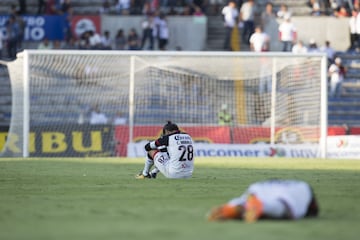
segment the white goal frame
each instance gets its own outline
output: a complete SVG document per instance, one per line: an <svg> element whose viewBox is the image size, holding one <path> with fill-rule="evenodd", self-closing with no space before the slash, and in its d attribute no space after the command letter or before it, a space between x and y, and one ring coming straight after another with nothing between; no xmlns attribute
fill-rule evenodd
<svg viewBox="0 0 360 240"><path fill-rule="evenodd" d="M50 55L56 53L56 54L75 55L79 54L98 55L117 55L128 56L130 61L129 94L129 129L130 143L133 138L134 116L134 92L135 70L135 58L145 56L201 56L205 57L210 56L227 57L227 56L244 58L252 56L261 56L274 57L272 78L276 80L276 58L289 57L294 56L293 53L275 52L258 53L248 52L191 52L173 51L166 52L150 51L94 51L72 50L26 50L18 54L18 59L13 62L0 62L9 66L10 80L17 79L22 81L22 101L15 97L13 88L12 103L22 105L22 114L17 116L22 118L23 123L22 128L22 157L29 157L29 147L30 117L30 102L29 83L30 79L29 74L29 57L33 54L46 54ZM328 126L327 119L327 87L327 59L325 54L316 53L295 55L298 57L317 57L321 58L321 67L319 70L321 73L321 87L319 92L321 101L320 119L319 157L326 158L327 148L327 130ZM270 125L271 133L271 145L274 145L275 119L275 115L276 97L271 97L271 121ZM272 81L272 96L275 96L276 86L276 81ZM10 128L14 125L14 121L19 121L19 119L11 118ZM19 67L23 70L19 72ZM14 111L11 116L15 116Z"/></svg>

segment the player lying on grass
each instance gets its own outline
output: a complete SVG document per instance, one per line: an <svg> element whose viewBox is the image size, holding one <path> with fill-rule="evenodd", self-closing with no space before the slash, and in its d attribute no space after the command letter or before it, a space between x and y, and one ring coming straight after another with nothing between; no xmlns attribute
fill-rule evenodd
<svg viewBox="0 0 360 240"><path fill-rule="evenodd" d="M246 222L254 222L261 218L280 219L298 219L306 217L314 217L318 215L319 209L316 198L310 185L304 181L296 180L285 180L276 179L252 183L241 196L233 199L227 203L211 210L207 217L209 221L224 220L243 220Z"/></svg>
<svg viewBox="0 0 360 240"><path fill-rule="evenodd" d="M147 152L147 157L144 168L136 177L137 179L156 178L157 173L160 172L167 178L189 178L192 176L194 165L194 153L192 137L188 134L180 131L177 125L169 121L163 128L163 133L161 137L146 144L145 149ZM153 165L155 166L150 172L150 170Z"/></svg>

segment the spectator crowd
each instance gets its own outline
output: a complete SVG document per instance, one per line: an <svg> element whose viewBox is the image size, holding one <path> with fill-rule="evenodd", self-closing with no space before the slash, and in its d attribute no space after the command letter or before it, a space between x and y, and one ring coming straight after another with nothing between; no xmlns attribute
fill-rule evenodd
<svg viewBox="0 0 360 240"><path fill-rule="evenodd" d="M264 30L271 21L282 20L277 30L278 40L282 45L282 51L298 53L325 51L332 63L334 59L334 52L329 41L324 42L322 47L319 47L314 39L310 39L307 45L298 37L297 28L291 20L293 14L286 3L276 6L269 0L265 6L260 6L258 1L252 0L153 0L104 0L96 13L101 14L132 15L139 15L143 16L141 32L134 28L128 30L118 29L116 36L111 36L110 31L105 30L101 33L91 30L85 32L78 37L73 36L71 28L71 22L74 15L72 0L39 0L38 2L36 14L47 15L64 15L67 20L64 41L51 41L45 37L38 45L38 49L66 49L145 50L166 50L169 40L169 29L167 16L174 15L189 16L218 15L223 16L226 33L224 41L224 50L232 50L230 43L231 31L235 26L241 29L241 41L249 46L251 51L271 51L270 43L272 39L269 33ZM349 45L349 50L359 50L360 20L358 16L360 8L360 0L308 0L311 16L318 16L327 15L339 18L348 17L351 43ZM17 4L11 5L10 16L6 24L6 37L0 33L0 58L6 56L13 60L16 56L16 52L20 51L23 47L24 31L26 23L21 16L27 13L27 4L25 0L19 0ZM177 50L182 49L178 46Z"/></svg>

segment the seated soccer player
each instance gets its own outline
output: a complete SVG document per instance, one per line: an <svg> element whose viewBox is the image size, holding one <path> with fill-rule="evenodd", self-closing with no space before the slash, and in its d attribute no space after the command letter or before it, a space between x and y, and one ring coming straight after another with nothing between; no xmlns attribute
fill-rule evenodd
<svg viewBox="0 0 360 240"><path fill-rule="evenodd" d="M148 152L144 168L136 177L137 179L156 178L157 173L160 172L167 178L189 178L192 176L194 165L194 153L192 137L188 134L180 131L177 125L169 121L163 128L163 133L161 137L146 144L144 149ZM154 169L150 171L151 167L155 165Z"/></svg>

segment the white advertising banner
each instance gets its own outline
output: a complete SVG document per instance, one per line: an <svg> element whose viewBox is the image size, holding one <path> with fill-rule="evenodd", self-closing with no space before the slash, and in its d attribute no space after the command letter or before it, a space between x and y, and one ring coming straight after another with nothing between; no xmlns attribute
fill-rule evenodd
<svg viewBox="0 0 360 240"><path fill-rule="evenodd" d="M360 136L356 135L343 135L341 136L328 136L327 141L327 157L330 158L335 158L360 159Z"/></svg>
<svg viewBox="0 0 360 240"><path fill-rule="evenodd" d="M303 145L280 145L272 146L268 144L216 144L198 143L194 144L195 151L195 155L201 157L286 157L309 158L314 158L318 157L319 153L318 145L314 144ZM144 149L146 142L142 142L138 143L132 143L128 144L128 157L145 157L146 153Z"/></svg>
<svg viewBox="0 0 360 240"><path fill-rule="evenodd" d="M315 158L319 157L319 146L315 144L279 144L272 146L268 144L220 144L194 143L195 155L201 157L274 157ZM360 159L360 136L348 135L350 136L329 136L327 142L327 158L350 159ZM146 141L128 144L128 157L145 157L146 153L144 149Z"/></svg>

